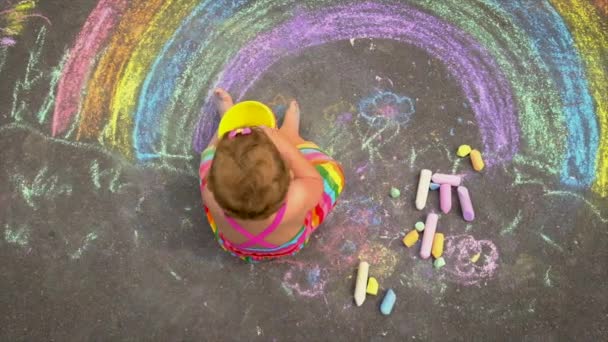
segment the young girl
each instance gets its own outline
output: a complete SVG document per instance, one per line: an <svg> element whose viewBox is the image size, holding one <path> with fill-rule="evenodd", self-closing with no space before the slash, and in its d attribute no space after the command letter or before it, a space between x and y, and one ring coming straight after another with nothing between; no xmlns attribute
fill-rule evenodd
<svg viewBox="0 0 608 342"><path fill-rule="evenodd" d="M283 124L280 129L264 127L248 127L232 131L219 138L216 134L202 154L200 167L201 191L206 214L217 241L226 250L248 262L271 259L296 253L306 244L311 234L321 223L334 206L344 186L344 176L340 165L315 145L302 139L299 134L300 113L296 101L292 101L286 112ZM221 118L233 104L230 95L221 88L214 91L216 105Z"/></svg>

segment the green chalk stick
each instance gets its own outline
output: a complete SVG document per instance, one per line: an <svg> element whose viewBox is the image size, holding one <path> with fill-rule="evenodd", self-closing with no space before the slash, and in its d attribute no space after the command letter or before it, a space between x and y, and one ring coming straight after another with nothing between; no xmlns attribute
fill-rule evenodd
<svg viewBox="0 0 608 342"><path fill-rule="evenodd" d="M392 198L396 198L400 196L400 191L396 188L392 187L390 190L390 195Z"/></svg>

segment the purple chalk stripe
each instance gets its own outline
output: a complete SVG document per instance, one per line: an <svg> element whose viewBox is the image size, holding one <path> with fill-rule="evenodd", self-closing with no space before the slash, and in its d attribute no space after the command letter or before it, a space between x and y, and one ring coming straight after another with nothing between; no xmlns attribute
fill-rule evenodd
<svg viewBox="0 0 608 342"><path fill-rule="evenodd" d="M4 37L0 39L0 46L13 46L16 44L16 40L10 37Z"/></svg>

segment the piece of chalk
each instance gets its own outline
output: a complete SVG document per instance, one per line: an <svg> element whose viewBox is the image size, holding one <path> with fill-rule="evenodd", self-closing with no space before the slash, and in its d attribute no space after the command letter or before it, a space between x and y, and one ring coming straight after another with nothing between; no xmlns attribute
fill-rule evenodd
<svg viewBox="0 0 608 342"><path fill-rule="evenodd" d="M483 169L485 165L481 155L480 151L473 149L470 153L471 162L474 170L479 171L483 170Z"/></svg>
<svg viewBox="0 0 608 342"><path fill-rule="evenodd" d="M404 237L402 241L407 248L411 247L417 242L419 238L419 234L417 230L412 230Z"/></svg>
<svg viewBox="0 0 608 342"><path fill-rule="evenodd" d="M439 189L440 185L436 183L432 182L431 181L429 188L430 190L434 191L438 189Z"/></svg>
<svg viewBox="0 0 608 342"><path fill-rule="evenodd" d="M461 177L457 175L450 175L446 174L434 173L431 178L434 183L443 184L449 184L453 186L459 186L461 183Z"/></svg>
<svg viewBox="0 0 608 342"><path fill-rule="evenodd" d="M423 222L419 221L415 223L415 228L418 232L422 232L424 230L425 226Z"/></svg>
<svg viewBox="0 0 608 342"><path fill-rule="evenodd" d="M471 201L469 192L467 188L463 186L459 186L457 189L458 196L461 208L462 213L464 220L469 222L474 220L475 216L474 210L472 205L472 201Z"/></svg>
<svg viewBox="0 0 608 342"><path fill-rule="evenodd" d="M482 254L478 253L474 255L470 258L470 260L472 263L476 263L479 259L481 255Z"/></svg>
<svg viewBox="0 0 608 342"><path fill-rule="evenodd" d="M390 195L392 198L396 198L400 196L400 194L401 194L399 189L392 187L390 190Z"/></svg>
<svg viewBox="0 0 608 342"><path fill-rule="evenodd" d="M357 306L361 306L365 300L367 284L368 280L369 265L366 261L361 261L359 265L357 276L355 289L354 296L355 301Z"/></svg>
<svg viewBox="0 0 608 342"><path fill-rule="evenodd" d="M425 207L428 196L429 189L432 173L429 169L423 169L420 174L419 181L416 198L415 203L417 210L421 210Z"/></svg>
<svg viewBox="0 0 608 342"><path fill-rule="evenodd" d="M446 264L446 263L443 257L439 257L434 261L433 266L437 269L439 269L445 266Z"/></svg>
<svg viewBox="0 0 608 342"><path fill-rule="evenodd" d="M441 184L440 189L440 207L442 211L442 212L447 214L451 209L452 204L451 185L449 184Z"/></svg>
<svg viewBox="0 0 608 342"><path fill-rule="evenodd" d="M460 145L457 150L456 154L460 157L465 157L469 155L471 151L471 147L470 146L465 144L466 145Z"/></svg>
<svg viewBox="0 0 608 342"><path fill-rule="evenodd" d="M434 237L438 220L438 215L434 213L428 214L426 219L425 226L420 253L420 255L423 259L427 259L430 257L431 253L432 244Z"/></svg>
<svg viewBox="0 0 608 342"><path fill-rule="evenodd" d="M395 292L391 289L388 289L388 290L385 295L380 306L380 310L383 315L389 315L392 311L396 301L396 296Z"/></svg>
<svg viewBox="0 0 608 342"><path fill-rule="evenodd" d="M377 295L378 291L379 285L377 281L374 277L369 277L368 283L367 286L366 293L372 295Z"/></svg>
<svg viewBox="0 0 608 342"><path fill-rule="evenodd" d="M440 233L436 233L433 240L432 247L432 256L437 259L438 258L442 256L444 247L444 234Z"/></svg>

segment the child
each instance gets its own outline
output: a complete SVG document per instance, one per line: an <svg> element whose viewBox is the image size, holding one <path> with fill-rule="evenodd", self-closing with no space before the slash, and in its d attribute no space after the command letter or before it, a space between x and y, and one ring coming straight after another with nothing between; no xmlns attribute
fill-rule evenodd
<svg viewBox="0 0 608 342"><path fill-rule="evenodd" d="M344 186L344 176L340 165L315 145L302 139L299 134L300 113L296 101L292 101L286 112L283 124L280 129L265 127L248 127L232 131L219 138L216 134L202 154L199 172L203 203L210 225L219 244L226 250L248 262L271 259L296 253L305 245L311 234L319 225L334 206ZM216 89L214 93L216 105L221 118L233 104L230 95L222 89Z"/></svg>

